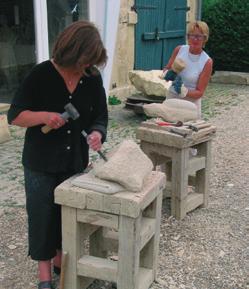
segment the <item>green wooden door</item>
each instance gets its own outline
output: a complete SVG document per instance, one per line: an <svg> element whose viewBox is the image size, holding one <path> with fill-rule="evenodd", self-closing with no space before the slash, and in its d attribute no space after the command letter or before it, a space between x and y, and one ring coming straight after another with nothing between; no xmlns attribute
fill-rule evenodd
<svg viewBox="0 0 249 289"><path fill-rule="evenodd" d="M135 69L149 70L152 69L160 69L165 66L173 50L177 45L185 43L186 19L186 12L188 9L186 5L186 0L136 0L133 9L138 13L138 23L136 24L135 59Z"/></svg>

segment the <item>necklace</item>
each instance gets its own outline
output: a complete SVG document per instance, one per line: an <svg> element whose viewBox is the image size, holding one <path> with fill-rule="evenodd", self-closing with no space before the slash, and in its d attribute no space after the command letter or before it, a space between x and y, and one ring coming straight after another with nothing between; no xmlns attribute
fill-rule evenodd
<svg viewBox="0 0 249 289"><path fill-rule="evenodd" d="M72 84L72 80L68 80L67 82L70 87Z"/></svg>
<svg viewBox="0 0 249 289"><path fill-rule="evenodd" d="M72 70L63 68L58 65L52 60L52 62L56 69L64 80L65 84L71 87L72 86L76 84L82 76L82 74L80 72L76 71L76 72Z"/></svg>
<svg viewBox="0 0 249 289"><path fill-rule="evenodd" d="M81 74L77 72L78 73L70 72L63 72L63 77L65 81L68 84L66 85L72 86L76 84L76 82L77 84L80 78L81 78Z"/></svg>

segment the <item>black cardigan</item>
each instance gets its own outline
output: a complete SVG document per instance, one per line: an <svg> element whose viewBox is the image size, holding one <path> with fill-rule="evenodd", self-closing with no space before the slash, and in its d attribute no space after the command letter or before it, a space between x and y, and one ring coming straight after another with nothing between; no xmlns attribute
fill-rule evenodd
<svg viewBox="0 0 249 289"><path fill-rule="evenodd" d="M94 130L101 132L103 141L105 140L108 117L106 101L106 95L103 87L101 75L91 75L82 77L79 82L75 90L72 94L68 91L63 79L54 66L51 61L46 61L35 66L26 78L17 92L13 100L8 113L8 120L10 124L17 116L21 112L25 110L38 111L46 111L64 113L64 106L69 102L73 104L80 114L80 117L76 120L70 120L62 127L45 134L41 132L42 125L27 128L25 138L22 161L23 165L30 169L38 171L55 173L71 171L76 172L82 172L88 163L88 146L84 137L80 134L83 129L89 133Z"/></svg>

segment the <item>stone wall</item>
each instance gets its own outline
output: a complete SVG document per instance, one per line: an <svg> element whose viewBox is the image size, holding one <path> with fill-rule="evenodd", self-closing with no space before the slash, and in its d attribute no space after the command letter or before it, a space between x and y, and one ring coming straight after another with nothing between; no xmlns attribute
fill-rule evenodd
<svg viewBox="0 0 249 289"><path fill-rule="evenodd" d="M134 51L135 41L135 26L137 22L137 14L133 11L131 11L131 8L134 4L135 0L121 0L119 23L115 55L113 65L112 78L110 88L111 89L109 95L115 95L122 99L126 97L134 92L134 88L130 84L128 76L129 71L134 68L134 57L135 49Z"/></svg>
<svg viewBox="0 0 249 289"><path fill-rule="evenodd" d="M115 55L113 64L112 79L111 81L109 95L114 95L124 100L127 97L135 92L135 88L131 84L129 80L128 75L129 71L134 69L134 63L135 61L134 56L135 48L134 50L135 42L135 26L137 22L137 14L133 11L131 11L131 8L134 4L135 0L121 0L121 4L120 11L118 33L117 38ZM196 19L197 11L197 0L188 0L188 5L192 8L187 14L187 22Z"/></svg>
<svg viewBox="0 0 249 289"><path fill-rule="evenodd" d="M187 18L186 16L187 23L193 21L197 19L198 15L198 0L188 0L187 3L188 7L190 7L190 9L187 13Z"/></svg>

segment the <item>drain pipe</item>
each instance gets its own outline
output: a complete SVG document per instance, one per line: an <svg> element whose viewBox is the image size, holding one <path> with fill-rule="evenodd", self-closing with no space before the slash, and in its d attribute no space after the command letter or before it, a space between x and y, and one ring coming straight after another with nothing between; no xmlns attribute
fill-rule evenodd
<svg viewBox="0 0 249 289"><path fill-rule="evenodd" d="M201 20L202 16L202 0L199 0L198 3L197 16L197 20Z"/></svg>

